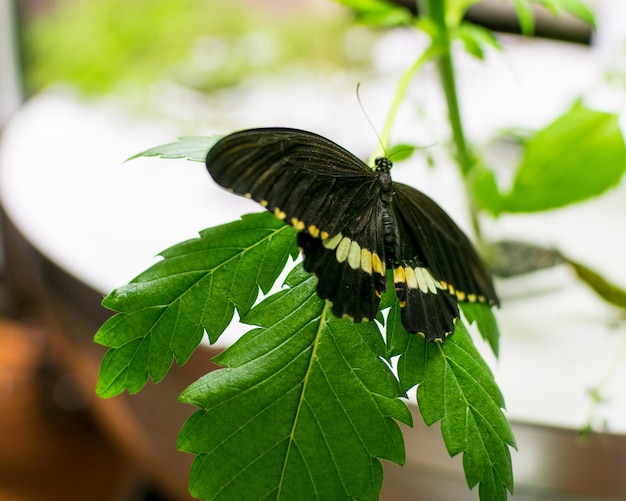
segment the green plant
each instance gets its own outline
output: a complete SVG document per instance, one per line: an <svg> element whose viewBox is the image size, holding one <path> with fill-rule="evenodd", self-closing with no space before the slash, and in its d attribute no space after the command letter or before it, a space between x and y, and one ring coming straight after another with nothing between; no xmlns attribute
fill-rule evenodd
<svg viewBox="0 0 626 501"><path fill-rule="evenodd" d="M134 89L145 93L146 87L164 79L202 91L208 91L237 84L250 75L267 74L289 65L306 64L321 71L359 63L338 50L348 21L347 16L332 16L312 10L306 17L283 11L280 16L239 0L224 2L217 0L139 0L132 2L121 0L103 0L95 2L69 0L49 6L41 12L36 11L25 17L24 30L25 85L31 94L55 83L69 84L83 93L92 95L114 91L123 92Z"/></svg>
<svg viewBox="0 0 626 501"><path fill-rule="evenodd" d="M381 459L404 463L404 447L398 422L410 424L412 419L402 398L416 384L418 408L427 425L440 421L443 439L450 455L462 454L468 487L479 485L480 499L504 499L514 490L510 449L516 442L503 412L504 400L489 369L474 346L466 324L474 322L497 355L498 329L488 305L462 304L463 316L445 343L427 343L422 337L406 333L399 320L399 308L389 292L382 297L380 322L355 324L331 316L327 304L316 297L314 279L289 261L297 255L294 230L265 211L202 232L198 238L175 245L162 253L162 260L105 299L103 305L117 312L96 334L96 341L110 347L102 363L97 392L104 397L141 390L149 378L158 383L167 373L173 361L183 365L206 333L213 344L229 325L236 310L243 323L253 326L242 338L213 360L224 367L206 375L181 394L181 400L199 407L181 430L178 448L197 455L190 477L190 493L205 499L376 499L382 483ZM401 78L381 138L380 151L389 151L391 128L410 81L427 62L436 63L448 105L454 156L466 185L474 228L480 238L480 214L548 210L601 194L621 180L626 162L624 143L614 115L594 111L579 105L525 142L524 153L511 187L503 191L494 173L467 143L459 110L451 45L459 39L471 53L481 58L486 46L499 46L490 32L462 21L464 12L476 1L430 0L421 3L418 18L404 7L384 0L341 0L363 20L378 26L400 25L415 26L430 35L430 47ZM192 137L149 150L139 155L204 161L213 139ZM620 305L625 294L582 265L570 261L581 277ZM564 9L592 23L591 13L578 0L545 0L540 2L556 10ZM533 27L527 0L514 2L525 30ZM285 265L291 268L282 290L267 295ZM397 375L390 370L391 359L397 357ZM405 158L416 148L402 146ZM590 174L589 163L603 167ZM255 305L259 291L268 296Z"/></svg>

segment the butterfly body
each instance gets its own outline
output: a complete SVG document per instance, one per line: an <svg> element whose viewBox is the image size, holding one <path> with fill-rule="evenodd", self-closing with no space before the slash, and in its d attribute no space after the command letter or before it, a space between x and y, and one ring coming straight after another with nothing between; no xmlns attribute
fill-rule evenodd
<svg viewBox="0 0 626 501"><path fill-rule="evenodd" d="M410 333L423 333L427 340L443 339L454 329L454 320L459 316L458 301L479 301L494 304L498 302L490 277L466 236L437 204L421 192L404 184L393 182L390 173L392 163L386 158L377 158L374 170L342 147L314 133L289 128L267 128L240 131L222 138L209 151L206 162L210 174L218 184L238 194L254 199L298 231L298 244L303 252L303 267L318 278L317 292L320 297L331 301L334 315L349 318L356 322L373 319L377 313L381 296L387 285L387 270L392 270L395 292L402 308L402 323Z"/></svg>

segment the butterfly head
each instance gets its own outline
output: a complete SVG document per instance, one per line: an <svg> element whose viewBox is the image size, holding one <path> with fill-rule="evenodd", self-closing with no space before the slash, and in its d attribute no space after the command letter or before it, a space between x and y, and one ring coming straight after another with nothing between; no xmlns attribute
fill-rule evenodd
<svg viewBox="0 0 626 501"><path fill-rule="evenodd" d="M383 157L377 157L375 160L375 164L376 168L375 169L377 173L384 173L388 174L389 173L391 169L393 164L389 158Z"/></svg>
<svg viewBox="0 0 626 501"><path fill-rule="evenodd" d="M390 172L392 166L392 162L388 158L384 157L378 157L375 161L375 171L377 175L382 188L384 194L389 195L391 192L392 186L392 182ZM390 197L387 201L387 203L390 203Z"/></svg>

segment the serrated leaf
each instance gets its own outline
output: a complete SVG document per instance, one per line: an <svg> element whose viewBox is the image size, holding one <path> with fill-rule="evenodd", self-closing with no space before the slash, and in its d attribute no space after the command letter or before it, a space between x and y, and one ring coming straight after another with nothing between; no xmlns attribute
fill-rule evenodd
<svg viewBox="0 0 626 501"><path fill-rule="evenodd" d="M488 342L495 356L499 356L499 340L500 336L497 322L493 313L492 307L483 303L472 303L467 302L459 304L463 313L470 324L476 323L478 330L483 338Z"/></svg>
<svg viewBox="0 0 626 501"><path fill-rule="evenodd" d="M162 259L128 284L113 291L103 302L104 306L119 313L108 320L96 334L95 341L111 348L106 354L101 366L97 389L99 395L109 397L127 390L131 393L139 391L150 376L156 383L164 377L175 358L179 364L185 363L200 342L206 330L211 342L215 342L231 321L235 307L242 316L249 311L257 297L259 288L267 293L283 268L289 256L295 257L298 251L295 242L295 231L267 212L243 216L241 220L204 230L198 238L177 244L161 253Z"/></svg>
<svg viewBox="0 0 626 501"><path fill-rule="evenodd" d="M501 199L501 209L510 212L530 212L557 208L599 195L618 184L626 168L626 150L617 115L593 110L578 105L538 133L526 143L523 157L519 166L510 192Z"/></svg>
<svg viewBox="0 0 626 501"><path fill-rule="evenodd" d="M140 157L150 157L157 156L166 159L176 159L185 158L192 161L204 162L209 150L220 137L210 137L186 136L180 138L175 142L154 147L132 156L127 160L131 160Z"/></svg>
<svg viewBox="0 0 626 501"><path fill-rule="evenodd" d="M455 332L445 343L429 343L425 345L424 368L424 378L418 387L417 397L420 411L427 425L441 420L441 429L445 444L451 456L463 452L463 463L467 482L470 488L480 483L479 495L483 500L506 499L506 492L513 490L512 466L509 447L515 447L515 440L509 425L502 411L504 400L491 372L476 350L462 321L457 321Z"/></svg>
<svg viewBox="0 0 626 501"><path fill-rule="evenodd" d="M268 298L250 311L245 320L262 326L251 331L214 360L227 368L210 373L189 387L180 400L202 408L190 417L180 434L179 449L199 455L193 463L190 485L192 495L205 499L219 500L300 499L377 499L382 480L380 457L403 464L404 454L402 434L395 420L410 423L410 412L398 398L402 394L391 372L381 359L385 349L375 322L356 324L335 318L327 305L315 294L315 280L298 266L286 281L290 287Z"/></svg>
<svg viewBox="0 0 626 501"><path fill-rule="evenodd" d="M406 392L424 379L425 361L426 352L424 340L422 336L409 334L403 326L401 320L401 308L395 298L392 304L387 317L386 334L387 340L388 358L399 356L397 363L397 371L401 389ZM393 288L390 290L385 294L394 294Z"/></svg>

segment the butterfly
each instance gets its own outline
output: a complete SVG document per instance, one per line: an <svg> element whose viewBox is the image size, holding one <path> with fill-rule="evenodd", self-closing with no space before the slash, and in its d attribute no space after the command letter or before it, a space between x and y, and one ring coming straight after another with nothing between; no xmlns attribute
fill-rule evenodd
<svg viewBox="0 0 626 501"><path fill-rule="evenodd" d="M453 332L455 319L459 317L458 301L478 302L494 305L499 304L490 275L467 237L444 211L432 199L410 186L392 181L390 174L392 163L385 157L376 159L374 170L343 147L315 133L291 128L261 128L238 131L222 138L209 150L206 159L207 169L217 184L235 193L255 200L298 232L297 242L303 253L303 268L317 277L317 294L332 303L332 314L357 322L372 320L378 312L381 296L386 289L389 269L401 308L401 321L407 332L423 334L428 341L445 340L447 334Z"/></svg>

